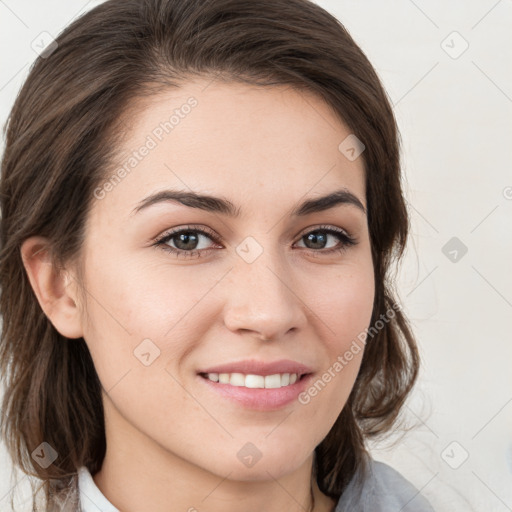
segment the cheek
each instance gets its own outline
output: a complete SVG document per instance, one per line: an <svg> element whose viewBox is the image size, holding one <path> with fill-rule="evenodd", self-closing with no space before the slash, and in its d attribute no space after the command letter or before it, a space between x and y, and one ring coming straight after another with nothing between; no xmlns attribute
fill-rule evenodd
<svg viewBox="0 0 512 512"><path fill-rule="evenodd" d="M312 307L316 316L322 320L326 357L324 366L311 384L299 398L299 402L308 410L308 414L312 421L311 427L322 423L324 430L319 433L319 440L328 433L344 406L352 389L360 367L364 350L364 334L369 326L373 310L374 292L373 268L368 265L359 267L345 268L329 281L329 286L324 287L322 291L310 296Z"/></svg>
<svg viewBox="0 0 512 512"><path fill-rule="evenodd" d="M372 316L374 297L374 292L373 279L369 280L366 275L352 280L345 280L343 289L338 293L337 302L338 308L336 313L331 315L333 323L333 330L341 336L336 337L337 341L336 346L338 350L345 350L352 340L358 337L368 326Z"/></svg>
<svg viewBox="0 0 512 512"><path fill-rule="evenodd" d="M373 270L354 273L344 279L336 298L332 298L331 304L336 304L337 311L331 314L333 334L329 346L329 373L337 388L342 391L341 395L347 398L355 380L361 363L364 350L364 334L369 326L373 310L374 292Z"/></svg>
<svg viewBox="0 0 512 512"><path fill-rule="evenodd" d="M91 265L87 278L87 307L89 319L84 328L84 337L89 347L101 383L107 391L115 386L117 391L129 381L138 382L138 391L150 393L155 389L162 389L162 380L170 391L177 385L166 371L174 374L180 363L203 337L215 318L209 299L201 300L223 275L209 269L199 275L177 269L171 274L168 265L148 265L140 261L102 258L101 264Z"/></svg>
<svg viewBox="0 0 512 512"><path fill-rule="evenodd" d="M321 320L325 328L326 338L331 356L337 355L339 351L344 350L350 345L351 341L367 328L371 319L375 292L373 270L370 264L355 266L347 266L334 274L320 276L317 281L325 283L322 287L316 286L314 293L309 293L308 304L315 315Z"/></svg>

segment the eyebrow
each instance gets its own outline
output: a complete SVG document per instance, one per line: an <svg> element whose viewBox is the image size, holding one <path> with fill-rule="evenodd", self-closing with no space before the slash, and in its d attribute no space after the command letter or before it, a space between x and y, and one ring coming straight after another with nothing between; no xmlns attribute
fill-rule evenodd
<svg viewBox="0 0 512 512"><path fill-rule="evenodd" d="M200 209L209 212L217 213L229 216L235 218L240 217L241 213L240 207L236 207L232 202L225 198L201 194L194 192L171 190L164 190L153 194L143 199L133 210L131 215L135 214L155 204L163 202L177 202L188 207ZM320 212L330 209L342 204L354 206L360 210L366 215L366 209L358 198L347 189L341 189L327 195L312 199L308 199L292 210L291 216L298 217L305 216L313 213Z"/></svg>

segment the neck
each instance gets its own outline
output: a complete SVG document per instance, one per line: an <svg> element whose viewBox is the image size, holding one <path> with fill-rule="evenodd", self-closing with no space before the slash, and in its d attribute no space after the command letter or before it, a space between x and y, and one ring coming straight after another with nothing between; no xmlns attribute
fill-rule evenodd
<svg viewBox="0 0 512 512"><path fill-rule="evenodd" d="M168 512L170 502L173 509L194 512L206 508L211 512L258 512L262 510L269 512L281 512L285 510L292 512L329 512L334 510L334 502L320 492L315 480L311 486L313 454L297 469L279 478L272 477L272 471L259 471L257 480L236 480L228 475L216 474L173 454L146 436L132 425L122 419L121 414L109 408L108 418L106 413L106 423L107 449L101 470L92 477L96 485L109 501L122 512L149 510L153 512Z"/></svg>

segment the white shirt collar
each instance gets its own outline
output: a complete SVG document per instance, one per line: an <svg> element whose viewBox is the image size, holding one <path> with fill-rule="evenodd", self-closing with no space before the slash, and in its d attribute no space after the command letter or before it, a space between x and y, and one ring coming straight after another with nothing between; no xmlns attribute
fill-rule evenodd
<svg viewBox="0 0 512 512"><path fill-rule="evenodd" d="M97 486L87 468L84 466L78 469L78 484L80 496L80 502L81 512L121 512L111 504L102 493Z"/></svg>

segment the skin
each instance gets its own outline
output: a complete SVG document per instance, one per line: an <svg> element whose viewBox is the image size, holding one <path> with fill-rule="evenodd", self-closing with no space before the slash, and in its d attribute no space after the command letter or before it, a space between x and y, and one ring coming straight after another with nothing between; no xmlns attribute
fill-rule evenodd
<svg viewBox="0 0 512 512"><path fill-rule="evenodd" d="M310 510L309 488L315 447L325 438L345 404L359 370L362 350L305 406L296 401L275 411L257 411L242 407L212 392L196 373L200 368L248 358L266 361L287 358L309 365L318 377L343 355L357 335L370 324L374 294L373 268L366 213L347 203L300 218L290 217L291 210L302 201L346 188L366 207L363 159L348 160L337 147L351 132L319 97L285 87L253 87L243 84L197 80L147 98L125 116L126 136L121 148L128 153L143 145L149 133L192 95L199 103L105 198L92 200L83 251L85 299L80 294L74 267L58 274L47 258L44 238L34 237L24 242L21 252L32 286L44 311L59 333L70 338L85 338L102 385L106 423L107 453L102 467L93 479L105 496L122 512L182 510L273 512ZM130 215L138 203L151 193L169 188L224 196L241 209L240 219L189 207L175 202L162 202ZM191 224L212 230L218 239L198 238L202 257L180 258L153 244L156 237ZM323 246L310 244L304 236L323 225L344 229L359 242L341 253L325 254L329 248L341 245L339 237L329 234ZM264 249L256 260L248 264L235 249L249 235ZM149 366L143 365L133 352L148 337L161 352ZM236 454L249 441L263 454L252 468L242 464ZM335 502L315 487L316 512L334 510ZM183 247L176 237L166 245Z"/></svg>

